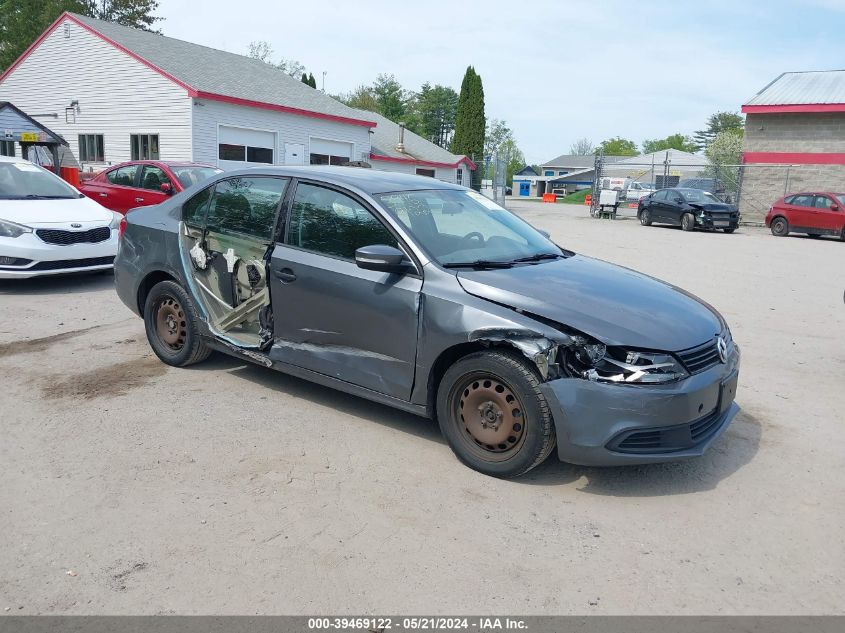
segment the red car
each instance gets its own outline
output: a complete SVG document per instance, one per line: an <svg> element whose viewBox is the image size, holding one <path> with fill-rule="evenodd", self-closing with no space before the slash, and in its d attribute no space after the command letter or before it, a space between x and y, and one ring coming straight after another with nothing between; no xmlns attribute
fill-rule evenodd
<svg viewBox="0 0 845 633"><path fill-rule="evenodd" d="M787 236L790 232L804 233L812 237L827 235L837 236L845 242L845 193L813 192L787 195L773 204L765 218L765 225L770 228L773 235L780 237Z"/></svg>
<svg viewBox="0 0 845 633"><path fill-rule="evenodd" d="M130 209L138 207L159 204L175 193L179 192L222 171L216 167L203 164L154 161L132 161L113 166L82 182L79 188L82 193L110 209L124 214Z"/></svg>

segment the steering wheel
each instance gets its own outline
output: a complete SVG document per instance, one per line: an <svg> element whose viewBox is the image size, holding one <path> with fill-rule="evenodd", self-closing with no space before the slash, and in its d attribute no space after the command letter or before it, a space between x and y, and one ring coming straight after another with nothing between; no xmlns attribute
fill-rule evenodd
<svg viewBox="0 0 845 633"><path fill-rule="evenodd" d="M484 236L480 232L474 231L467 234L462 238L462 242L473 240L473 239L478 241L479 245L483 245L485 242Z"/></svg>

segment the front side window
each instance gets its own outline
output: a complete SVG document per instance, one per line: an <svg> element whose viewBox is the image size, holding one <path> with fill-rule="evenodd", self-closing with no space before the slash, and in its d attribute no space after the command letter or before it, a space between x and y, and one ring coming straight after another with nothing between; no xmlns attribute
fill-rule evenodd
<svg viewBox="0 0 845 633"><path fill-rule="evenodd" d="M289 222L285 244L328 255L348 259L354 259L356 249L366 246L380 244L398 247L397 240L390 232L369 210L349 196L334 190L307 184L299 184L297 189Z"/></svg>
<svg viewBox="0 0 845 633"><path fill-rule="evenodd" d="M143 168L140 187L144 189L160 191L163 184L169 184L172 186L170 179L162 169L156 166L147 165Z"/></svg>
<svg viewBox="0 0 845 633"><path fill-rule="evenodd" d="M0 199L56 199L77 198L81 196L64 181L54 174L38 166L28 162L0 162Z"/></svg>
<svg viewBox="0 0 845 633"><path fill-rule="evenodd" d="M0 155L4 156L13 157L15 156L15 142L10 140L2 140L0 143Z"/></svg>
<svg viewBox="0 0 845 633"><path fill-rule="evenodd" d="M217 182L207 215L207 230L241 233L265 241L271 240L275 227L277 211L283 196L288 180L283 178L265 177L235 177Z"/></svg>
<svg viewBox="0 0 845 633"><path fill-rule="evenodd" d="M131 160L159 160L159 135L155 134L130 134L131 156Z"/></svg>
<svg viewBox="0 0 845 633"><path fill-rule="evenodd" d="M136 165L129 165L109 171L106 175L108 181L113 184L122 186L133 187L135 186L135 179L138 166Z"/></svg>
<svg viewBox="0 0 845 633"><path fill-rule="evenodd" d="M808 195L798 195L793 198L791 203L792 205L804 207L814 207L814 196Z"/></svg>
<svg viewBox="0 0 845 633"><path fill-rule="evenodd" d="M828 209L833 202L826 196L821 195L817 195L815 198L815 207L821 209Z"/></svg>
<svg viewBox="0 0 845 633"><path fill-rule="evenodd" d="M101 134L81 134L78 136L79 150L79 162L105 162L104 151L104 136Z"/></svg>
<svg viewBox="0 0 845 633"><path fill-rule="evenodd" d="M527 223L477 192L464 190L425 190L387 193L376 196L386 209L412 231L419 244L441 265L457 265L479 261L509 262L515 259L543 254L562 255L561 250Z"/></svg>

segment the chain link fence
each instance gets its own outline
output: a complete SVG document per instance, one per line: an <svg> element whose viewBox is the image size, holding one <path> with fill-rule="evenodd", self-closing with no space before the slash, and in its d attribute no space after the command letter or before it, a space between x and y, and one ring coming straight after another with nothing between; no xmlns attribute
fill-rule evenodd
<svg viewBox="0 0 845 633"><path fill-rule="evenodd" d="M782 196L803 191L829 190L838 177L830 172L829 166L815 165L749 164L739 165L720 165L703 162L673 162L667 155L663 161L656 158L649 162L638 162L637 157L609 162L601 155L596 156L590 211L593 216L598 215L601 189L617 190L620 208L636 208L639 198L655 190L668 187L688 187L710 192L720 200L738 207L745 224L761 224L771 205Z"/></svg>

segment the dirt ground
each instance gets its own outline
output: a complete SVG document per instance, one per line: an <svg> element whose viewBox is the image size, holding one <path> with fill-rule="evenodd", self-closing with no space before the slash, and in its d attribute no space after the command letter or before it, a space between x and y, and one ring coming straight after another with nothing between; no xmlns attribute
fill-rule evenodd
<svg viewBox="0 0 845 633"><path fill-rule="evenodd" d="M683 464L604 469L569 466L552 459L522 479L502 482L470 471L455 459L432 422L221 356L190 369L166 369L147 348L142 322L118 301L108 275L0 283L0 534L0 608L15 614L354 614L845 614L845 399L845 243L796 237L778 240L762 229L744 228L734 235L698 233L588 218L583 207L518 202L518 211L566 247L660 276L697 294L724 313L743 352L738 399L743 412L704 458Z"/></svg>

